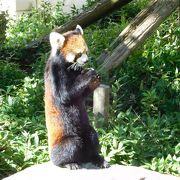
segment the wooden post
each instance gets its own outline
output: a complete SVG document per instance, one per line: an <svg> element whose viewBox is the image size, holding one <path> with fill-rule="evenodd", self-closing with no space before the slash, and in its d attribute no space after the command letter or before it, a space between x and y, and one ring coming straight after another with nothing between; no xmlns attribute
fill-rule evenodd
<svg viewBox="0 0 180 180"><path fill-rule="evenodd" d="M102 84L97 88L95 90L93 96L93 113L96 115L100 115L105 119L107 119L109 114L109 99L110 87L107 85Z"/></svg>

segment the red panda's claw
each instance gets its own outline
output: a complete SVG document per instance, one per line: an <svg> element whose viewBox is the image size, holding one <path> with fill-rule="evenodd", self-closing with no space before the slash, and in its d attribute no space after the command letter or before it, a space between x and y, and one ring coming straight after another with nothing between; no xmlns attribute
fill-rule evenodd
<svg viewBox="0 0 180 180"><path fill-rule="evenodd" d="M101 166L103 168L109 168L110 166L108 162L104 160L104 161Z"/></svg>
<svg viewBox="0 0 180 180"><path fill-rule="evenodd" d="M101 79L100 75L97 75L97 79Z"/></svg>
<svg viewBox="0 0 180 180"><path fill-rule="evenodd" d="M80 165L79 165L76 163L72 163L64 165L64 167L69 169L72 170L76 170L81 168Z"/></svg>

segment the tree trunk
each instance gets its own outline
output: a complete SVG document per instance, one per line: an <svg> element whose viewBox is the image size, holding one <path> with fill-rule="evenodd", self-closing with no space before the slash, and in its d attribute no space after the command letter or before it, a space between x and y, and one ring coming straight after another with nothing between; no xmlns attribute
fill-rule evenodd
<svg viewBox="0 0 180 180"><path fill-rule="evenodd" d="M148 6L148 7L141 11L134 19L121 33L115 40L111 45L111 46L102 53L98 59L98 61L103 62L99 70L101 72L103 72L111 70L111 69L116 67L121 63L138 47L147 39L170 14L180 5L180 1L178 0L153 0Z"/></svg>
<svg viewBox="0 0 180 180"><path fill-rule="evenodd" d="M103 17L104 17L114 10L122 7L132 1L133 0L101 0L91 8L83 12L76 16L71 20L63 25L54 29L53 31L55 31L59 33L62 33L71 30L73 30L76 26L78 24L82 26L82 28L84 28L96 21ZM34 41L30 43L25 47L28 49L35 48L40 44L43 42L47 42L49 38L49 35L46 35L46 36L38 40Z"/></svg>
<svg viewBox="0 0 180 180"><path fill-rule="evenodd" d="M76 16L70 21L66 23L62 26L55 29L53 30L60 33L65 32L71 30L75 28L77 24L81 25L84 28L88 26L99 19L105 16L109 13L118 8L122 7L132 1L133 0L100 0L95 6L83 12Z"/></svg>

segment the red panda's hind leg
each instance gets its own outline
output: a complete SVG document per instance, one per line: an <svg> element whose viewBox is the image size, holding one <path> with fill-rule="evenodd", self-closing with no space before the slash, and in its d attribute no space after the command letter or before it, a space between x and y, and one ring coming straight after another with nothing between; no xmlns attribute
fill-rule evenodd
<svg viewBox="0 0 180 180"><path fill-rule="evenodd" d="M88 157L90 162L91 162L96 166L100 168L108 168L109 166L108 162L104 160L104 158L103 157L99 155L99 150L100 146L99 145L98 136L95 130L92 126L89 126L88 130L86 130L86 134L87 133L85 136L88 143L86 145L86 155L88 152L89 157Z"/></svg>
<svg viewBox="0 0 180 180"><path fill-rule="evenodd" d="M61 144L58 144L53 147L51 151L51 161L52 161L54 165L61 167L66 167L70 169L78 169L80 168L79 164L80 165L82 161L82 140L78 137L69 137L62 140Z"/></svg>
<svg viewBox="0 0 180 180"><path fill-rule="evenodd" d="M98 155L93 157L92 159L92 163L96 166L100 168L108 168L111 166L109 164L106 160L105 161L103 157L98 154Z"/></svg>

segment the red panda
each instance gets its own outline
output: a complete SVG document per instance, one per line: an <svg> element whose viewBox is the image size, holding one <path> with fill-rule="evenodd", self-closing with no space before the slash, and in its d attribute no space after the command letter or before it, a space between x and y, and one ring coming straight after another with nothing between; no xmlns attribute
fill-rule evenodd
<svg viewBox="0 0 180 180"><path fill-rule="evenodd" d="M83 30L78 24L76 28L77 29L61 34L53 32L50 35L51 53L46 65L44 77L45 85L45 112L46 124L48 132L48 144L51 161L56 165L62 167L68 167L71 169L77 169L81 168L82 163L91 162L100 167L104 168L108 167L108 163L99 154L99 145L97 133L91 125L90 125L85 106L85 100L88 95L93 92L94 89L100 85L100 78L94 70L83 70L82 66L86 63L88 59L87 54L88 48L83 37Z"/></svg>

